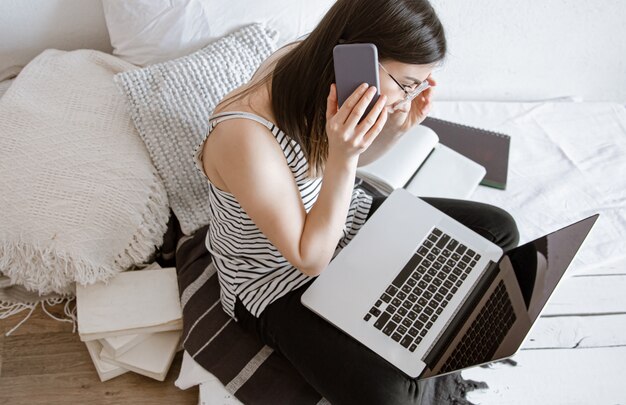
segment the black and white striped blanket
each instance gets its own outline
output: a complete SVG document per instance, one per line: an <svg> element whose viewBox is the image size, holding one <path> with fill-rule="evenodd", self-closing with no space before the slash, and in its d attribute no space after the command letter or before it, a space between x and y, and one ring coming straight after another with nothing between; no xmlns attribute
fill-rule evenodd
<svg viewBox="0 0 626 405"><path fill-rule="evenodd" d="M173 213L164 244L159 254L164 266L176 265L183 311L183 347L202 367L217 377L230 393L246 405L268 404L295 405L329 404L297 371L282 355L264 344L247 332L224 312L220 303L218 278L209 253L204 245L208 226L203 227L190 236L183 235ZM465 393L479 387L484 388L486 384L463 380L459 373L423 381L419 389L424 390L423 404L470 404L465 398Z"/></svg>
<svg viewBox="0 0 626 405"><path fill-rule="evenodd" d="M211 263L211 257L205 246L204 242L208 226L204 226L191 236L180 238L176 252L176 260L179 288L183 310L183 347L200 365L219 379L229 392L245 404L319 404L322 398L299 374L284 357L259 341L256 337L246 332L223 311L219 297L219 284L215 268Z"/></svg>

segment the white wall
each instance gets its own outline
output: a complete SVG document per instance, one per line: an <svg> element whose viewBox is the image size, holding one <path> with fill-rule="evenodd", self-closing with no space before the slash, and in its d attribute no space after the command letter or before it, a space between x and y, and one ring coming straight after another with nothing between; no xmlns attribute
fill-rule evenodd
<svg viewBox="0 0 626 405"><path fill-rule="evenodd" d="M89 48L111 53L112 49L105 22L101 0L0 0L0 73L7 68L14 65L23 66L47 47L66 50Z"/></svg>
<svg viewBox="0 0 626 405"><path fill-rule="evenodd" d="M437 11L447 32L449 55L443 70L437 74L438 84L436 100L534 100L576 95L586 101L614 101L626 103L626 0L430 0ZM111 52L100 0L0 0L0 71L14 64L24 64L48 46L63 49L92 48Z"/></svg>
<svg viewBox="0 0 626 405"><path fill-rule="evenodd" d="M438 81L437 98L459 100L534 100L567 96L579 96L585 101L614 101L626 103L626 0L431 0L446 30L449 47L449 57L444 69L435 76Z"/></svg>

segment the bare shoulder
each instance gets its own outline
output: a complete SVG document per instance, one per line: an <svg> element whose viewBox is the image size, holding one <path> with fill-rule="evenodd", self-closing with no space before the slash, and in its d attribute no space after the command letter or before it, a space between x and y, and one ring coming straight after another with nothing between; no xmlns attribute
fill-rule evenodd
<svg viewBox="0 0 626 405"><path fill-rule="evenodd" d="M239 173L243 176L249 176L254 177L262 172L261 168L275 167L281 164L285 166L283 152L273 134L262 124L252 120L243 118L234 118L222 122L214 128L204 145L203 152L203 162L205 171L213 184L222 190L232 193L231 184L227 184L229 175L235 173Z"/></svg>
<svg viewBox="0 0 626 405"><path fill-rule="evenodd" d="M258 147L265 148L269 146L278 145L273 135L266 126L256 121L245 118L233 118L221 122L213 129L205 145L205 151L210 157L230 151L236 152Z"/></svg>

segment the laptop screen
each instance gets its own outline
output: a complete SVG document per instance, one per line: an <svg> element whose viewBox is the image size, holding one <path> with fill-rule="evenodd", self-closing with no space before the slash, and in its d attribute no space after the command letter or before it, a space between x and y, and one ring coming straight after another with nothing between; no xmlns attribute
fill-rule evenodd
<svg viewBox="0 0 626 405"><path fill-rule="evenodd" d="M433 350L425 360L431 366L444 362L435 370L425 371L421 377L431 377L498 360L514 355L521 345L579 249L598 217L597 214L515 248L506 253L513 270L514 276L509 273L507 287L503 279L493 278L498 271L503 273L511 270L507 260L501 260L499 268L492 272L493 276L486 287L493 286L479 294L479 298L489 291L489 298L480 306L472 309L477 315L464 332L457 330L457 342L448 356L441 357L446 346L445 339L440 340L439 344L442 351Z"/></svg>
<svg viewBox="0 0 626 405"><path fill-rule="evenodd" d="M513 266L518 284L523 296L531 323L533 324L546 304L598 217L596 214L514 249L507 254ZM528 331L527 329L518 339L520 346Z"/></svg>

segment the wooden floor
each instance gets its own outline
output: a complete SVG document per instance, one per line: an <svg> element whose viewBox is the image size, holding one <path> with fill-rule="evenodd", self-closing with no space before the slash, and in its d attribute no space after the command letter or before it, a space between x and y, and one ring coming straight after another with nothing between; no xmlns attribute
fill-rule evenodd
<svg viewBox="0 0 626 405"><path fill-rule="evenodd" d="M5 337L5 333L16 325L27 315L28 311L24 311L9 318L0 320L0 404L18 405L23 404L33 405L76 404L198 404L198 386L183 391L174 386L181 366L183 351L178 352L168 373L166 380L161 382L130 372L104 382L100 381L85 345L79 338L78 333L72 333L72 323L52 320L38 306L29 319L10 335ZM45 308L54 315L63 319L63 304Z"/></svg>

